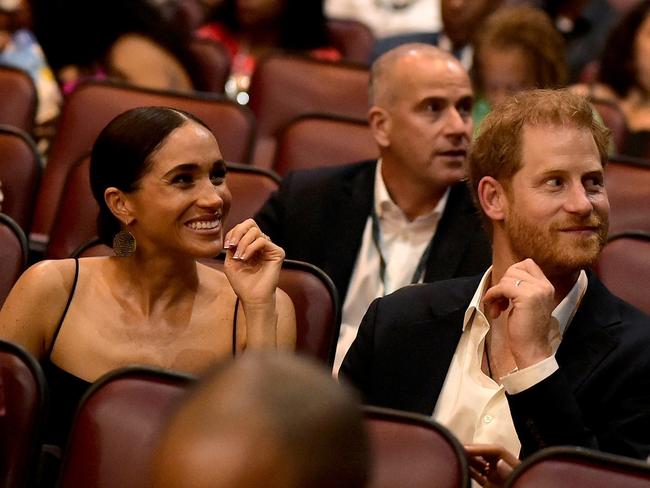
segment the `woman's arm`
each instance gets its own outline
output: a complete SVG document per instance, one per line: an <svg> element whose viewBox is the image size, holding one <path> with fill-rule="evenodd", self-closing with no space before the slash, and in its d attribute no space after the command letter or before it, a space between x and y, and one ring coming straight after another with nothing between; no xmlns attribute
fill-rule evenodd
<svg viewBox="0 0 650 488"><path fill-rule="evenodd" d="M0 312L0 338L21 345L37 358L42 358L48 349L56 327L63 314L70 293L73 285L75 270L75 264L73 260L57 260L39 262L25 271L13 287Z"/></svg>
<svg viewBox="0 0 650 488"><path fill-rule="evenodd" d="M276 347L293 348L295 344L295 315L290 298L282 291L277 289L281 266L284 259L284 251L263 234L251 218L234 227L226 236L224 246L227 250L224 270L231 285L240 300L245 319L247 347Z"/></svg>

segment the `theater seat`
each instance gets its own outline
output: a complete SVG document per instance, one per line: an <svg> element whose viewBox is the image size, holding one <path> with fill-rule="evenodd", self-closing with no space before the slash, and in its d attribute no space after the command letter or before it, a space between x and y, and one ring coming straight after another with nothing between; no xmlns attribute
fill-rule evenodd
<svg viewBox="0 0 650 488"><path fill-rule="evenodd" d="M650 232L650 162L621 156L611 156L605 170L605 181L610 204L610 234L628 231L643 231Z"/></svg>
<svg viewBox="0 0 650 488"><path fill-rule="evenodd" d="M650 233L640 232L624 232L611 236L602 251L595 266L595 270L599 278L611 292L650 315L650 295L647 290L650 283Z"/></svg>
<svg viewBox="0 0 650 488"><path fill-rule="evenodd" d="M365 120L368 108L368 89L369 73L367 68L361 65L317 60L309 57L282 53L274 53L259 60L251 80L250 95L250 106L257 119L257 139L253 159L253 165L269 168L273 163L276 140L282 128L298 116L315 113L339 115Z"/></svg>
<svg viewBox="0 0 650 488"><path fill-rule="evenodd" d="M33 130L37 105L37 91L31 76L26 72L19 69L6 66L0 66L0 123L11 125L31 134Z"/></svg>
<svg viewBox="0 0 650 488"><path fill-rule="evenodd" d="M26 237L16 222L6 215L0 212L0 308L11 290L11 289L22 273L27 262L27 242Z"/></svg>
<svg viewBox="0 0 650 488"><path fill-rule="evenodd" d="M31 137L24 131L8 125L0 125L0 180L4 197L2 205L2 212L8 215L15 220L24 232L28 233L31 222L36 191L38 186L41 172L41 158Z"/></svg>
<svg viewBox="0 0 650 488"><path fill-rule="evenodd" d="M524 460L514 471L505 484L505 488L537 488L560 487L583 488L611 488L615 487L636 488L646 488L650 486L650 464L624 457L576 447L552 447L540 451Z"/></svg>
<svg viewBox="0 0 650 488"><path fill-rule="evenodd" d="M145 486L156 441L175 402L183 393L193 378L187 375L150 367L128 367L107 374L95 382L83 398L77 410L68 444L64 453L59 484L61 488L93 487L98 488L138 488Z"/></svg>
<svg viewBox="0 0 650 488"><path fill-rule="evenodd" d="M4 488L22 488L35 481L36 467L40 444L40 437L47 410L47 394L45 378L37 360L20 346L0 340L0 485Z"/></svg>
<svg viewBox="0 0 650 488"><path fill-rule="evenodd" d="M376 143L371 130L366 121L331 115L316 114L302 116L290 122L280 133L273 168L277 172L283 176L290 171L315 167L337 165L377 158L379 154Z"/></svg>
<svg viewBox="0 0 650 488"><path fill-rule="evenodd" d="M434 421L430 417L388 409L366 406L363 409L366 426L368 430L372 455L372 468L369 488L464 488L470 486L468 465L462 446L446 428Z"/></svg>

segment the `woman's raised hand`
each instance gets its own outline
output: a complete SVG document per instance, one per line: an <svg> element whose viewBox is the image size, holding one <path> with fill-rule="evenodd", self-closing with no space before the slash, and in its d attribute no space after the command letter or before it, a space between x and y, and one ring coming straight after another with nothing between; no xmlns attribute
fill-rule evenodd
<svg viewBox="0 0 650 488"><path fill-rule="evenodd" d="M275 293L278 283L281 266L285 256L284 250L272 242L259 228L253 219L248 219L237 225L226 234L224 241L224 247L227 251L224 271L233 289L244 305L250 305L255 306L275 304Z"/></svg>

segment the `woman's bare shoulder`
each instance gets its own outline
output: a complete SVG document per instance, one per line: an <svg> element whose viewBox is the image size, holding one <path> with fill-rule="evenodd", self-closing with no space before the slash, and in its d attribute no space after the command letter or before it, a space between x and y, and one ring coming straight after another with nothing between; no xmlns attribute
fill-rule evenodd
<svg viewBox="0 0 650 488"><path fill-rule="evenodd" d="M71 259L64 260L49 260L36 263L24 272L12 289L0 312L0 336L22 345L35 355L39 356L62 315L73 287L75 276L75 261Z"/></svg>
<svg viewBox="0 0 650 488"><path fill-rule="evenodd" d="M56 295L66 290L70 290L73 284L75 275L75 261L72 259L63 259L59 260L46 260L38 262L29 267L22 275L16 284L16 287L25 287L36 292Z"/></svg>

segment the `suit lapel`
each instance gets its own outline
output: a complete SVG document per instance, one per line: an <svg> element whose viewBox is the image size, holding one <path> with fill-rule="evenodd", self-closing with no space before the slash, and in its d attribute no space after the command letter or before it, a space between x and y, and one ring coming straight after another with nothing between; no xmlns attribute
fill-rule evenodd
<svg viewBox="0 0 650 488"><path fill-rule="evenodd" d="M588 378L590 374L603 359L616 347L618 340L607 332L606 328L621 321L615 307L612 302L611 295L593 274L588 273L589 284L584 297L572 321L568 326L556 355L557 361L574 391L578 390Z"/></svg>
<svg viewBox="0 0 650 488"><path fill-rule="evenodd" d="M438 293L432 294L429 302L430 316L411 327L400 328L400 333L394 342L397 350L388 362L397 372L395 376L396 380L391 382L391 386L395 391L387 392L388 397L394 401L390 404L398 408L414 411L427 415L432 414L444 384L454 354L461 336L465 311L482 276L464 281L460 287L455 288L456 283L450 285L453 289L453 294L447 293L442 303Z"/></svg>
<svg viewBox="0 0 650 488"><path fill-rule="evenodd" d="M476 210L469 200L469 196L465 185L462 181L451 188L448 200L442 217L435 234L425 276L425 282L438 281L454 277L461 261L466 253L466 249L470 244L471 238L467 238L468 232L475 232L476 222L472 215Z"/></svg>
<svg viewBox="0 0 650 488"><path fill-rule="evenodd" d="M340 192L332 197L332 203L328 217L328 224L331 230L331 239L327 242L328 247L325 251L326 259L325 269L332 279L341 294L341 304L343 303L352 272L361 244L364 229L368 216L370 215L374 192L374 181L376 161L366 163L360 171L354 173L346 180L342 182ZM303 231L308 232L309 228Z"/></svg>

